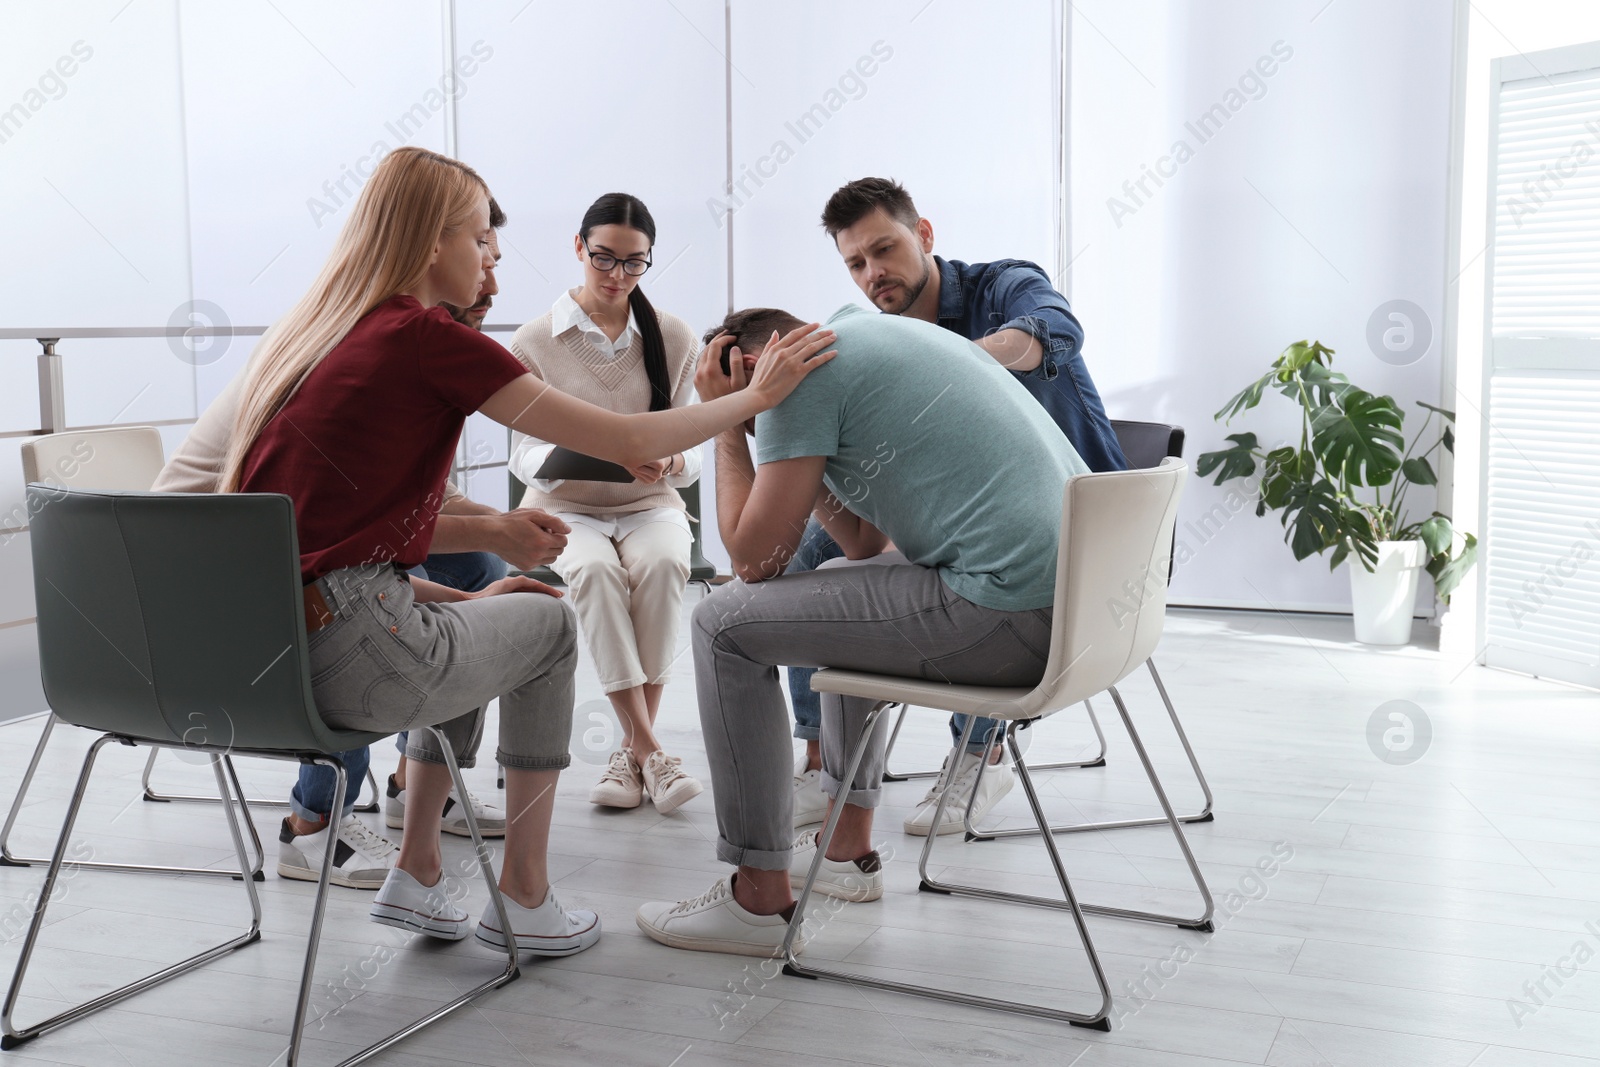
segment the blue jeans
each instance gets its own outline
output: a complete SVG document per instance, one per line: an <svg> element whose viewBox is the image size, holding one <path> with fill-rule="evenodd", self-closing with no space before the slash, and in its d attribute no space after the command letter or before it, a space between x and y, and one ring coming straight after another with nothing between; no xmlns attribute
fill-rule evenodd
<svg viewBox="0 0 1600 1067"><path fill-rule="evenodd" d="M412 569L411 575L468 592L476 591L507 575L507 564L494 554L483 552L430 555L423 565ZM326 819L331 811L336 777L331 769L317 765L301 765L297 783L291 791L290 810L301 819L314 822ZM343 816L350 815L357 803L370 763L370 748L365 747L335 754L345 764L348 780ZM407 734L403 732L396 737L399 750L405 753Z"/></svg>
<svg viewBox="0 0 1600 1067"><path fill-rule="evenodd" d="M820 740L821 696L810 688L810 681L817 668L788 667L787 673L795 723L794 737L809 741ZM801 573L814 570L826 561L844 556L844 552L820 524L813 517L808 523L796 552L786 569L785 574ZM967 750L975 753L984 751L1003 736L1004 724L992 719L980 718L975 723ZM959 742L966 725L967 716L957 713L949 720L953 743Z"/></svg>

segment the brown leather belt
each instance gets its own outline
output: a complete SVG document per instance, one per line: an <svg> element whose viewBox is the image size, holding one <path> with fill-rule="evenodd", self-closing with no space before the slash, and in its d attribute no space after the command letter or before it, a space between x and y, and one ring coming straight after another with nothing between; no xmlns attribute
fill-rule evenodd
<svg viewBox="0 0 1600 1067"><path fill-rule="evenodd" d="M331 611L320 588L314 583L303 587L304 618L307 635L315 633L334 621L335 616Z"/></svg>

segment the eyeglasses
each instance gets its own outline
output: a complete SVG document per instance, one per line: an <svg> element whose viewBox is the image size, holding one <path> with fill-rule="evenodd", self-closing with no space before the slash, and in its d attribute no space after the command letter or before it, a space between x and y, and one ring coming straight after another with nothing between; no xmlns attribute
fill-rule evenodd
<svg viewBox="0 0 1600 1067"><path fill-rule="evenodd" d="M589 248L587 241L584 241L584 249L589 256L590 262L595 269L603 273L609 272L620 264L627 275L636 277L641 276L651 267L652 262L648 255L645 259L628 258L623 260L604 252L596 252Z"/></svg>

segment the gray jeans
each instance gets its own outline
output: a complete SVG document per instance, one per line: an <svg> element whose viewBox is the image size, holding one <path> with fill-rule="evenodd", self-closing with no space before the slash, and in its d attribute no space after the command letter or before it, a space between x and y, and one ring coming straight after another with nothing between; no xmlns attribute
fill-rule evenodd
<svg viewBox="0 0 1600 1067"><path fill-rule="evenodd" d="M794 837L791 780L794 758L777 666L834 667L961 684L1032 687L1043 677L1052 618L1050 608L1012 612L983 608L952 593L931 568L904 565L846 567L789 575L754 584L731 582L697 604L693 617L693 648L700 715L711 769L719 831L717 855L726 862L761 869L787 869ZM822 785L825 794L838 798L847 757L859 740L872 700L823 694L821 727ZM881 720L844 801L862 807L876 807L880 798L887 720Z"/></svg>
<svg viewBox="0 0 1600 1067"><path fill-rule="evenodd" d="M386 733L439 724L456 753L473 752L483 729L483 709L490 699L500 697L498 763L506 767L541 770L567 767L577 654L576 625L565 602L543 594L513 593L459 603L416 603L407 576L386 565L338 570L317 580L335 620L309 637L313 696L323 720L333 727ZM443 758L426 731L413 730L406 757L437 763Z"/></svg>

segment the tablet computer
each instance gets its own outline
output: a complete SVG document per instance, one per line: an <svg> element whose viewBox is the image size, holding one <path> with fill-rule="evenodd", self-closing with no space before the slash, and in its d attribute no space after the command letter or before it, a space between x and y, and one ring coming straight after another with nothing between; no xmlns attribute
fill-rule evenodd
<svg viewBox="0 0 1600 1067"><path fill-rule="evenodd" d="M620 465L556 445L534 476L539 479L630 483L636 480L630 471Z"/></svg>

